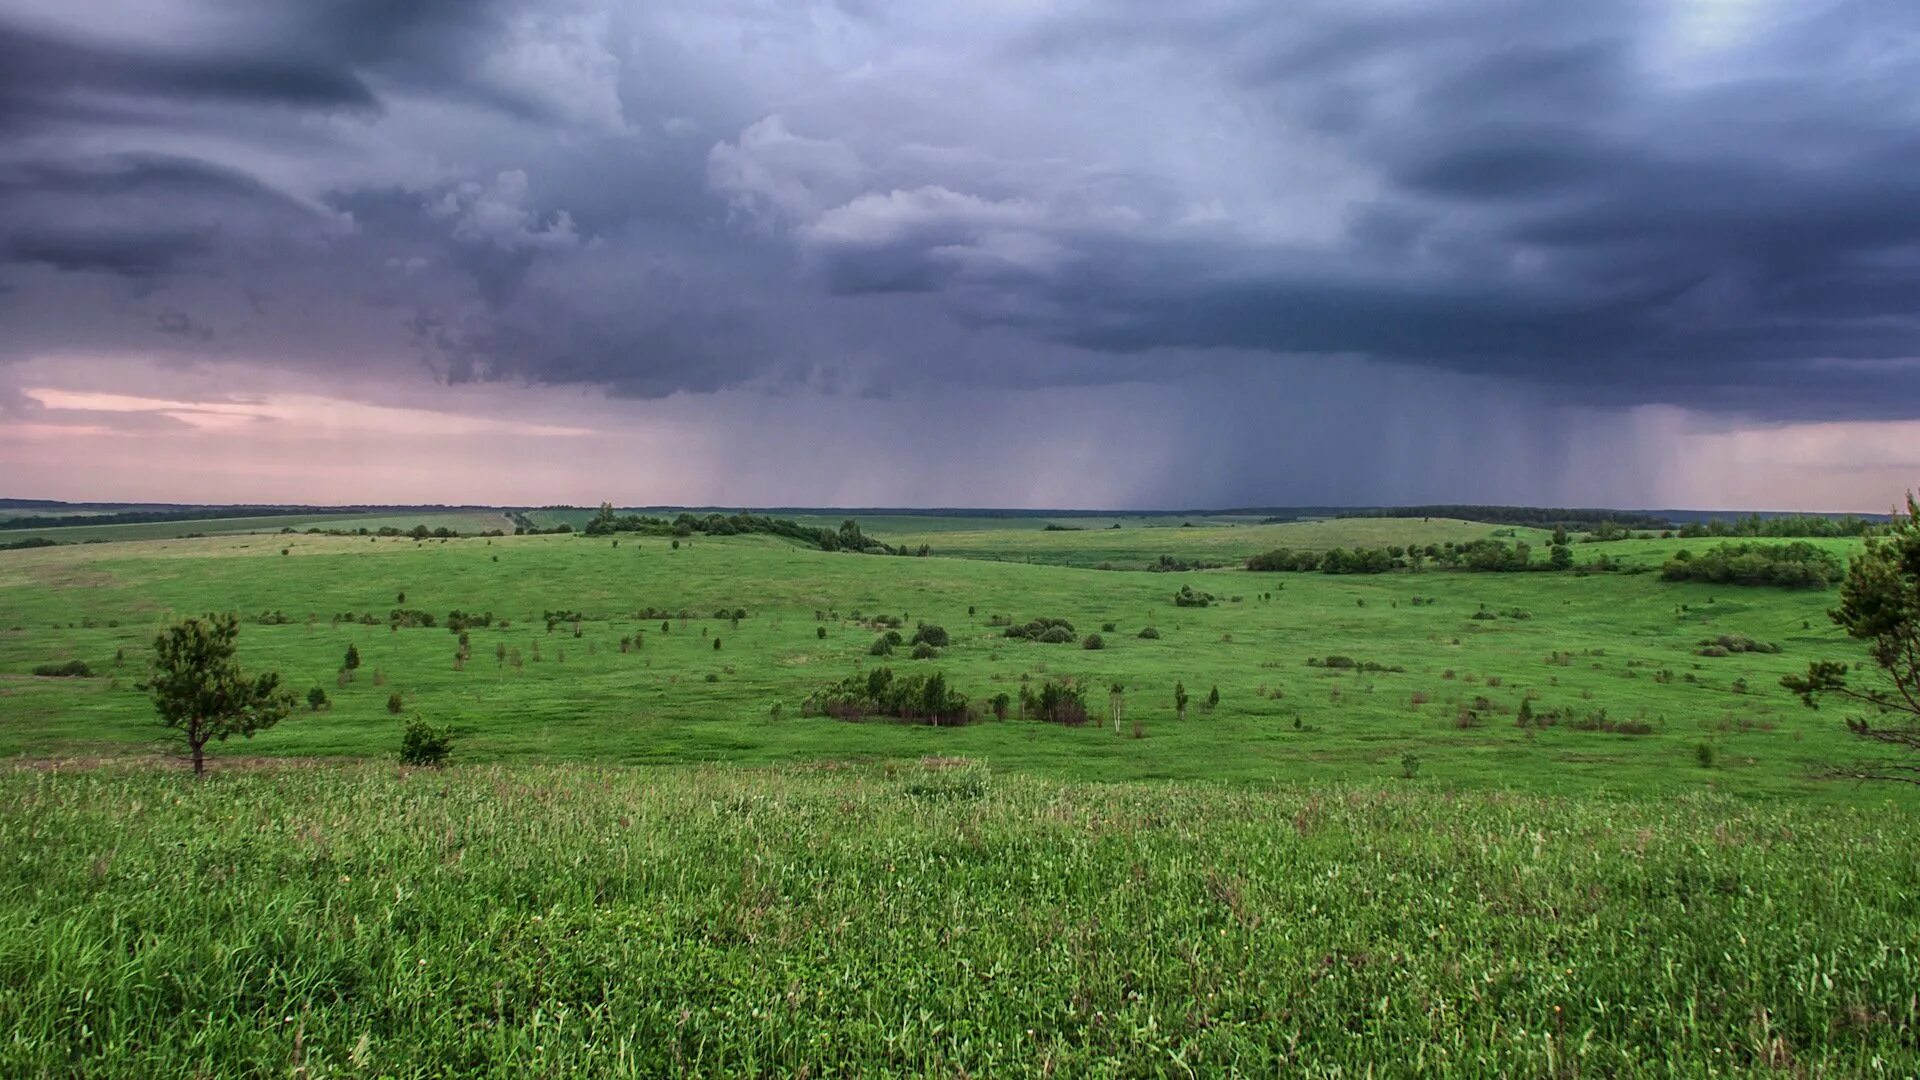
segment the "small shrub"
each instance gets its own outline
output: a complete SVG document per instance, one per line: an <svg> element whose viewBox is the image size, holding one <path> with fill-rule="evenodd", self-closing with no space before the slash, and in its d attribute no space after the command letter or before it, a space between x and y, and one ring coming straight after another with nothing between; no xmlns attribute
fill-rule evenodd
<svg viewBox="0 0 1920 1080"><path fill-rule="evenodd" d="M1190 585L1182 585L1174 595L1173 600L1177 607L1207 607L1215 600L1212 594L1194 590Z"/></svg>
<svg viewBox="0 0 1920 1080"><path fill-rule="evenodd" d="M922 644L932 647L944 647L950 644L950 637L947 631L942 627L934 624L920 623L911 641L917 646Z"/></svg>
<svg viewBox="0 0 1920 1080"><path fill-rule="evenodd" d="M311 711L318 711L328 705L328 696L323 688L319 686L314 686L308 691L307 700Z"/></svg>
<svg viewBox="0 0 1920 1080"><path fill-rule="evenodd" d="M911 658L917 660L933 659L939 655L937 649L927 642L921 641L913 647Z"/></svg>
<svg viewBox="0 0 1920 1080"><path fill-rule="evenodd" d="M1090 650L1097 650L1104 649L1105 645L1104 640L1100 634L1096 633L1087 635L1083 640L1082 645L1083 649Z"/></svg>
<svg viewBox="0 0 1920 1080"><path fill-rule="evenodd" d="M1107 633L1112 633L1116 632L1117 624L1114 622L1107 622L1102 624L1102 632Z"/></svg>
<svg viewBox="0 0 1920 1080"><path fill-rule="evenodd" d="M1703 741L1697 744L1695 751L1696 760L1701 768L1712 768L1715 762L1715 750L1711 744Z"/></svg>
<svg viewBox="0 0 1920 1080"><path fill-rule="evenodd" d="M398 715L403 709L403 702L401 694L397 692L390 693L386 707L390 714Z"/></svg>
<svg viewBox="0 0 1920 1080"><path fill-rule="evenodd" d="M431 767L441 767L450 756L453 743L451 729L446 727L435 727L416 714L404 726L399 759L403 765Z"/></svg>
<svg viewBox="0 0 1920 1080"><path fill-rule="evenodd" d="M33 675L41 677L90 677L92 673L89 665L78 659L56 664L51 663L39 665L33 669Z"/></svg>
<svg viewBox="0 0 1920 1080"><path fill-rule="evenodd" d="M1410 750L1401 757L1401 774L1404 779L1414 779L1418 775L1421 765L1421 759Z"/></svg>
<svg viewBox="0 0 1920 1080"><path fill-rule="evenodd" d="M825 640L827 636L827 629L823 626L816 626L816 638L819 640Z"/></svg>
<svg viewBox="0 0 1920 1080"><path fill-rule="evenodd" d="M1144 628L1138 633L1137 637L1142 639L1155 640L1160 638L1160 633L1155 627L1149 626Z"/></svg>

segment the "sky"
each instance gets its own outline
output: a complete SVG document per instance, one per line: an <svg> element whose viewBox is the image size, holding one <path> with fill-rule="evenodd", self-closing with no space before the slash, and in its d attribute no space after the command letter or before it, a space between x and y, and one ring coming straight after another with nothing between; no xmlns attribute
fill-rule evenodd
<svg viewBox="0 0 1920 1080"><path fill-rule="evenodd" d="M1159 508L1443 502L1884 511L1920 482L1920 7L1907 0L1462 0L791 2L784 0L5 0L0 3L0 496L116 501Z"/></svg>

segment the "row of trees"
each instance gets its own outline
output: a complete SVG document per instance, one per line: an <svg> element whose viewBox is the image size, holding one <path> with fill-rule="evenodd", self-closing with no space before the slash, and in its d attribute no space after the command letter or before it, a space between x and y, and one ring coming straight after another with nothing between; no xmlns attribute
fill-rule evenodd
<svg viewBox="0 0 1920 1080"><path fill-rule="evenodd" d="M1785 515L1770 517L1751 514L1745 517L1727 520L1719 519L1683 524L1677 532L1681 538L1839 538L1862 537L1881 527L1878 523L1856 516L1829 517L1817 515Z"/></svg>

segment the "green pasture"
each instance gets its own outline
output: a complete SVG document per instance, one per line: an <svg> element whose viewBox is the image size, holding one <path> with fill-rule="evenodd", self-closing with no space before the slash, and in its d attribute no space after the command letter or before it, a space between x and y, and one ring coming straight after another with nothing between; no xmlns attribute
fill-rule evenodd
<svg viewBox="0 0 1920 1080"><path fill-rule="evenodd" d="M1831 593L1665 584L1654 574L1425 572L1353 577L1226 570L1165 574L936 556L921 558L822 553L762 537L667 539L558 536L438 541L295 536L242 536L0 552L0 753L28 758L140 756L170 749L137 685L156 629L184 616L229 609L243 616L243 660L279 672L298 693L320 685L332 704L219 753L298 757L386 757L397 743L399 722L387 703L458 730L458 760L624 763L782 763L957 756L1064 780L1376 781L1397 776L1411 753L1424 780L1444 787L1631 794L1705 792L1846 802L1886 795L1815 778L1823 768L1861 753L1833 711L1808 711L1776 684L1814 658L1859 655L1824 617ZM976 703L1054 678L1082 686L1100 723L1076 730L993 718L958 730L801 716L812 690L883 663L900 670L938 670ZM1140 556L1475 537L1494 530L1468 522L1365 521L1108 532ZM944 625L954 642L933 660L870 657L877 614ZM471 659L456 671L456 638L442 627L389 630L391 609L491 611L508 625L471 629ZM1005 639L991 618L1063 617L1105 641L1103 650ZM1006 550L1106 538L1106 534L1013 530L992 540ZM1736 634L1782 650L1704 657L1700 646ZM92 679L36 678L34 667L76 658L93 666ZM1702 541L1576 545L1582 561L1598 548L1645 555ZM1173 605L1182 584L1216 595L1205 609ZM1562 720L1551 728L1518 724L1521 703ZM1120 732L1106 722L1112 684L1122 685ZM337 673L350 643L364 660L350 682ZM547 610L580 611L585 620L547 628ZM1173 707L1177 682L1195 702L1183 721ZM688 619L635 618L646 607L688 613ZM372 612L375 627L334 618ZM1357 667L1324 667L1326 656L1350 658ZM737 626L716 611L747 610Z"/></svg>

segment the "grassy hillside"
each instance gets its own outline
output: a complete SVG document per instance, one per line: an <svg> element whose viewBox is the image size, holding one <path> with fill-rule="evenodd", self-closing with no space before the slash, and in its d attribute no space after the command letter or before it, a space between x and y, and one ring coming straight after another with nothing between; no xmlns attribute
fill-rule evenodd
<svg viewBox="0 0 1920 1080"><path fill-rule="evenodd" d="M112 1076L763 1075L1362 1075L1381 1068L1481 1075L1909 1075L1920 1069L1915 818L1886 808L1822 809L1705 797L1645 802L1504 794L1439 796L1431 783L1241 790L1216 786L1065 784L940 764L829 770L474 768L405 773L380 765L231 771L198 785L178 773L11 770L0 780L0 1074Z"/></svg>
<svg viewBox="0 0 1920 1080"><path fill-rule="evenodd" d="M1812 779L1818 769L1861 752L1832 712L1808 712L1776 683L1814 658L1858 654L1824 619L1831 593L1665 584L1654 575L1399 573L1365 578L1294 574L1116 572L962 559L831 555L760 537L669 541L555 536L427 542L296 536L221 538L0 552L0 754L36 756L142 756L166 748L137 684L158 626L209 609L241 612L245 662L281 671L297 691L320 685L333 701L247 743L244 753L295 756L386 756L399 737L387 701L459 729L461 761L575 760L634 763L827 761L954 754L1056 778L1370 781L1399 775L1411 753L1423 778L1452 787L1650 793L1712 791L1845 802L1883 796ZM937 670L975 702L1054 679L1075 681L1103 719L1111 683L1124 685L1122 731L991 721L953 730L799 716L809 692L882 663L900 671ZM935 660L869 657L876 613L944 625L954 640ZM1153 530L1154 551L1162 538L1317 536L1324 542L1363 543L1356 530L1421 528L1419 522L1366 521L1254 528ZM389 630L392 608L495 613L499 622L470 631L472 658L456 671L456 639L444 627ZM990 620L1062 617L1106 642L1101 650L1009 640ZM1699 656L1703 640L1740 634L1782 651ZM93 665L93 679L34 678L35 666L74 659ZM1184 584L1218 595L1210 608L1175 607L1172 594ZM994 540L1005 545L1102 535L1021 531ZM579 633L540 620L548 609L583 612ZM336 675L349 643L364 660L351 683ZM1195 704L1183 722L1174 711L1175 683L1184 683ZM645 607L689 612L687 620L634 617ZM1520 707L1560 723L1520 726ZM1486 528L1435 521L1433 535ZM746 608L738 627L715 612ZM1351 658L1357 667L1324 666L1326 656ZM379 625L334 620L367 612Z"/></svg>

